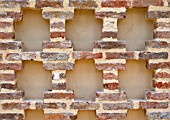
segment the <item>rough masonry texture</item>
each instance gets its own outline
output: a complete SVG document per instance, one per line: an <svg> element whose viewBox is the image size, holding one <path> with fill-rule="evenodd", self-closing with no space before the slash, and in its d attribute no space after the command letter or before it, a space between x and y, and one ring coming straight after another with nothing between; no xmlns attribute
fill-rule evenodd
<svg viewBox="0 0 170 120"><path fill-rule="evenodd" d="M0 0L0 120L23 120L25 116L24 110L31 109L44 109L45 120L72 120L76 119L78 109L79 110L96 110L96 117L98 120L123 119L127 117L127 110L132 109L145 109L147 118L151 120L160 119L170 119L170 60L169 56L170 52L170 0ZM95 17L103 20L102 39L95 42L93 51L73 51L73 44L71 40L65 40L65 22L69 19L73 19L74 15L74 9L90 9L95 10ZM117 20L126 18L126 9L134 7L147 7L146 19L155 20L153 40L146 41L145 47L145 51L126 51L126 41L121 40L117 40ZM96 69L103 70L103 91L96 91L96 97L95 101L82 101L74 99L74 91L66 91L66 77L65 75L67 70L74 70L74 61L81 59L95 59ZM42 9L42 17L50 21L50 40L46 40L42 44L43 51L39 52L22 52L22 47L23 43L15 40L14 22L22 20L22 8ZM48 90L44 91L44 99L39 101L34 100L30 101L24 100L24 91L19 91L17 88L15 70L22 70L24 66L21 62L25 60L42 61L44 69L48 70L52 70L52 90ZM145 99L128 99L126 95L126 91L119 91L118 70L126 70L126 59L141 60L148 60L147 68L154 71L153 80L154 80L153 84L154 90L146 91L145 95Z"/></svg>

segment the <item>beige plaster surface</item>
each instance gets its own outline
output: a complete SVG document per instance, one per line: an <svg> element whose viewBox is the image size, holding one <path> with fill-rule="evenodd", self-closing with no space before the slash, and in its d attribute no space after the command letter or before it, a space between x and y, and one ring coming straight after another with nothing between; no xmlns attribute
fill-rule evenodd
<svg viewBox="0 0 170 120"><path fill-rule="evenodd" d="M24 44L24 51L42 51L42 41L48 41L50 38L49 22L43 19L41 13L42 11L27 9L28 10L23 10L23 20L15 23L16 40L18 41L22 41Z"/></svg>
<svg viewBox="0 0 170 120"><path fill-rule="evenodd" d="M147 11L147 9L137 8L133 8L131 9L127 9L126 14L126 18L122 20L118 20L118 39L121 40L126 40L127 42L127 50L131 51L132 49L133 51L140 50L144 50L145 48L145 41L148 40L152 40L153 38L153 21L145 19L145 15Z"/></svg>
<svg viewBox="0 0 170 120"><path fill-rule="evenodd" d="M75 63L74 70L72 71L67 71L66 77L67 79L67 89L72 90L74 90L75 97L76 99L91 100L95 100L96 90L102 90L103 88L102 75L102 71L99 71L95 69L95 64L94 60L77 60Z"/></svg>
<svg viewBox="0 0 170 120"><path fill-rule="evenodd" d="M99 40L101 40L102 26L102 20L98 19L95 18L95 15L94 10L75 10L74 17L74 19L72 20L68 20L66 23L66 39L71 40L73 41L74 45L74 50L79 51L93 51L94 41Z"/></svg>
<svg viewBox="0 0 170 120"><path fill-rule="evenodd" d="M145 115L145 110L139 109L135 110L128 110L127 118L124 120L147 120L146 113Z"/></svg>
<svg viewBox="0 0 170 120"><path fill-rule="evenodd" d="M43 91L51 88L52 81L51 80L51 72L43 69L43 65L42 62L29 61L25 61L23 62L24 66L24 69L16 72L17 76L17 84L19 88L20 89L25 91L25 99L43 99Z"/></svg>
<svg viewBox="0 0 170 120"><path fill-rule="evenodd" d="M127 60L126 66L126 70L124 71L119 71L119 83L120 89L122 89L126 91L128 98L144 98L144 94L146 90L152 89L152 71L148 70L146 67L146 61L140 60L139 61L135 60Z"/></svg>
<svg viewBox="0 0 170 120"><path fill-rule="evenodd" d="M44 120L44 114L43 110L26 110L25 113L25 120Z"/></svg>
<svg viewBox="0 0 170 120"><path fill-rule="evenodd" d="M79 110L77 115L77 119L75 120L97 120L96 117L96 112L95 111L91 111L90 109L90 111L84 110Z"/></svg>

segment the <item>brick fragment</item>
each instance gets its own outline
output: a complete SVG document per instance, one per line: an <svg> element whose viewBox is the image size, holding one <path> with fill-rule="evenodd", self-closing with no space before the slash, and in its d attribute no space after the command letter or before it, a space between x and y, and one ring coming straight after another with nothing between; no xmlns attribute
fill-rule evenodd
<svg viewBox="0 0 170 120"><path fill-rule="evenodd" d="M126 113L98 113L97 116L97 120L104 120L117 119L125 119L127 115Z"/></svg>
<svg viewBox="0 0 170 120"><path fill-rule="evenodd" d="M149 120L150 119L169 119L170 117L170 112L153 112L149 113L146 113L146 114Z"/></svg>
<svg viewBox="0 0 170 120"><path fill-rule="evenodd" d="M50 38L65 38L66 34L65 32L51 32L50 34Z"/></svg>
<svg viewBox="0 0 170 120"><path fill-rule="evenodd" d="M11 18L15 20L21 20L22 18L22 13L20 12L1 12L0 15L1 20L3 18Z"/></svg>
<svg viewBox="0 0 170 120"><path fill-rule="evenodd" d="M8 100L15 99L19 99L23 98L24 93L21 91L17 91L8 93L7 92L5 93L0 93L0 100Z"/></svg>
<svg viewBox="0 0 170 120"><path fill-rule="evenodd" d="M152 93L152 91L148 91L147 93L146 91L145 97L146 95L146 99L151 100L149 99L154 100L167 100L169 95L167 94L169 93L163 93L165 92L161 93L157 93L153 91Z"/></svg>
<svg viewBox="0 0 170 120"><path fill-rule="evenodd" d="M154 29L161 28L170 28L170 23L162 22L156 22L154 25Z"/></svg>
<svg viewBox="0 0 170 120"><path fill-rule="evenodd" d="M170 38L170 31L158 31L154 32L154 36L153 34L154 38Z"/></svg>
<svg viewBox="0 0 170 120"><path fill-rule="evenodd" d="M63 29L65 28L65 24L64 23L60 21L61 22L54 22L50 24L50 28L54 28Z"/></svg>
<svg viewBox="0 0 170 120"><path fill-rule="evenodd" d="M66 83L53 83L52 85L52 89L55 90L66 90Z"/></svg>
<svg viewBox="0 0 170 120"><path fill-rule="evenodd" d="M62 8L63 6L63 4L64 0L44 0L46 1L42 0L36 0L36 6L35 4L36 8L50 7L58 8Z"/></svg>
<svg viewBox="0 0 170 120"><path fill-rule="evenodd" d="M22 63L0 63L0 70L22 70L23 68L23 67Z"/></svg>
<svg viewBox="0 0 170 120"><path fill-rule="evenodd" d="M17 75L13 74L8 73L10 74L6 73L2 74L1 72L0 77L0 81L15 81L13 80L17 77L15 76Z"/></svg>
<svg viewBox="0 0 170 120"><path fill-rule="evenodd" d="M154 48L164 48L168 47L168 43L165 41L146 41L145 44L147 47Z"/></svg>
<svg viewBox="0 0 170 120"><path fill-rule="evenodd" d="M5 89L16 90L17 88L17 84L5 83L1 83L0 87L1 85L1 88Z"/></svg>
<svg viewBox="0 0 170 120"><path fill-rule="evenodd" d="M29 0L1 0L0 5L0 7L7 8L11 8L24 7L24 8L29 7Z"/></svg>
<svg viewBox="0 0 170 120"><path fill-rule="evenodd" d="M0 28L6 29L4 28L12 27L13 26L12 22L0 22Z"/></svg>
<svg viewBox="0 0 170 120"><path fill-rule="evenodd" d="M45 110L46 109L61 109L59 108L63 109L66 109L66 103L60 102L53 103L49 102L51 103L44 103L43 105Z"/></svg>
<svg viewBox="0 0 170 120"><path fill-rule="evenodd" d="M168 57L168 53L166 52L161 52L157 53L153 52L140 52L139 55L139 59L145 60L154 59L167 59Z"/></svg>
<svg viewBox="0 0 170 120"><path fill-rule="evenodd" d="M115 69L116 70L125 70L125 66L126 68L125 64L121 63L97 63L96 65L96 69L99 70L111 70Z"/></svg>
<svg viewBox="0 0 170 120"><path fill-rule="evenodd" d="M118 80L118 76L117 76L113 73L103 73L103 79L108 80L114 80L112 79Z"/></svg>
<svg viewBox="0 0 170 120"><path fill-rule="evenodd" d="M4 54L0 53L0 61L3 60L3 55Z"/></svg>
<svg viewBox="0 0 170 120"><path fill-rule="evenodd" d="M156 19L161 18L170 18L170 11L148 11L146 15L146 19L147 18L153 19L158 18Z"/></svg>
<svg viewBox="0 0 170 120"><path fill-rule="evenodd" d="M15 42L0 42L0 50L17 50L21 49L22 45L22 43L17 41Z"/></svg>
<svg viewBox="0 0 170 120"><path fill-rule="evenodd" d="M0 119L3 120L23 120L24 119L24 115L23 114L15 113L0 113Z"/></svg>
<svg viewBox="0 0 170 120"><path fill-rule="evenodd" d="M103 86L104 89L113 90L115 90L119 88L119 84L115 82L111 82L113 83L104 83Z"/></svg>
<svg viewBox="0 0 170 120"><path fill-rule="evenodd" d="M69 62L65 63L44 63L43 65L44 69L49 70L73 70L73 68L74 64Z"/></svg>
<svg viewBox="0 0 170 120"><path fill-rule="evenodd" d="M142 109L164 109L168 108L168 102L139 102L139 107Z"/></svg>
<svg viewBox="0 0 170 120"><path fill-rule="evenodd" d="M158 63L151 63L147 64L147 68L153 70L159 69L162 68L163 69L164 68L168 68L169 70L170 66L170 62L160 62Z"/></svg>
<svg viewBox="0 0 170 120"><path fill-rule="evenodd" d="M135 59L135 52L106 52L106 59Z"/></svg>
<svg viewBox="0 0 170 120"><path fill-rule="evenodd" d="M153 83L153 87L156 88L165 89L169 89L170 87L170 82L158 82L154 81Z"/></svg>
<svg viewBox="0 0 170 120"><path fill-rule="evenodd" d="M41 51L40 56L43 60L51 61L56 60L68 60L69 54L67 53L61 53L47 52L42 52Z"/></svg>
<svg viewBox="0 0 170 120"><path fill-rule="evenodd" d="M120 48L118 49L122 48L125 48L126 46L125 47L126 43L125 41L118 40L120 41L95 41L95 43L94 48L105 49L113 49Z"/></svg>
<svg viewBox="0 0 170 120"><path fill-rule="evenodd" d="M117 18L118 19L125 18L126 14L125 12L121 12L117 13L119 12L107 11L100 11L102 12L97 12L95 13L95 17L100 19L107 18Z"/></svg>
<svg viewBox="0 0 170 120"><path fill-rule="evenodd" d="M154 78L170 78L170 74L166 72L157 72L159 73L155 73Z"/></svg>
<svg viewBox="0 0 170 120"><path fill-rule="evenodd" d="M101 6L104 7L112 7L114 8L117 7L115 8L120 7L128 7L128 0L118 0L120 1L116 0L102 0Z"/></svg>
<svg viewBox="0 0 170 120"><path fill-rule="evenodd" d="M117 32L102 32L102 38L117 38Z"/></svg>
<svg viewBox="0 0 170 120"><path fill-rule="evenodd" d="M13 110L17 109L18 110L23 110L31 108L30 107L30 103L18 103L13 102L9 103L4 103L0 105L2 105L2 109L5 110Z"/></svg>
<svg viewBox="0 0 170 120"><path fill-rule="evenodd" d="M14 39L15 37L15 33L11 32L0 32L0 39Z"/></svg>
<svg viewBox="0 0 170 120"><path fill-rule="evenodd" d="M131 2L131 6L134 7L149 7L150 5L155 6L163 6L163 0L130 0Z"/></svg>
<svg viewBox="0 0 170 120"><path fill-rule="evenodd" d="M78 8L81 9L79 8L84 9L90 9L98 7L96 0L89 0L91 1L87 0L69 0L69 6L72 7Z"/></svg>
<svg viewBox="0 0 170 120"><path fill-rule="evenodd" d="M71 109L82 110L98 110L99 108L99 104L94 102L89 102L82 101L78 102L73 102L70 106Z"/></svg>
<svg viewBox="0 0 170 120"><path fill-rule="evenodd" d="M106 110L119 110L130 109L131 107L131 103L104 103L103 105L103 109Z"/></svg>
<svg viewBox="0 0 170 120"><path fill-rule="evenodd" d="M76 59L98 59L103 57L102 54L103 53L95 53L87 51L77 51L73 52L73 58Z"/></svg>

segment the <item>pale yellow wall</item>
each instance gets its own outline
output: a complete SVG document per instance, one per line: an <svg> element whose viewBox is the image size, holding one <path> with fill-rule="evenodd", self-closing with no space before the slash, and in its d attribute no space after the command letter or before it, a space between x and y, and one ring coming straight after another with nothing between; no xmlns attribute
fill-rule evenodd
<svg viewBox="0 0 170 120"><path fill-rule="evenodd" d="M24 66L24 69L16 72L17 76L17 82L19 89L24 90L25 92L25 99L43 99L43 91L46 90L50 89L51 87L52 80L51 76L51 72L43 69L43 65L42 62L29 61L25 61L23 62Z"/></svg>
<svg viewBox="0 0 170 120"><path fill-rule="evenodd" d="M144 98L144 94L145 90L152 89L152 71L148 70L146 67L146 61L140 60L139 61L135 60L127 60L126 66L126 70L124 71L120 71L119 74L119 83L120 89L121 89L125 90L128 96L128 98Z"/></svg>
<svg viewBox="0 0 170 120"><path fill-rule="evenodd" d="M77 115L77 119L75 120L97 120L96 117L96 111L91 111L83 110L79 110Z"/></svg>
<svg viewBox="0 0 170 120"><path fill-rule="evenodd" d="M49 22L44 20L42 17L41 11L28 9L29 10L23 10L23 20L18 22L16 22L15 26L16 36L16 40L18 41L22 41L24 44L24 51L42 51L42 41L48 41L50 38L49 26Z"/></svg>
<svg viewBox="0 0 170 120"><path fill-rule="evenodd" d="M70 20L66 22L66 32L67 38L68 40L72 40L74 44L74 50L83 51L92 51L94 45L94 41L99 40L101 40L102 24L102 20L96 19L95 20L95 15L93 10L75 10L74 16L75 15L73 20Z"/></svg>
<svg viewBox="0 0 170 120"><path fill-rule="evenodd" d="M67 71L66 78L67 76L67 89L72 90L74 90L75 98L78 99L95 100L96 90L102 90L103 86L102 77L102 71L99 71L95 69L95 65L94 60L77 60L75 63L74 70L72 71Z"/></svg>
<svg viewBox="0 0 170 120"><path fill-rule="evenodd" d="M43 110L26 110L25 113L25 120L44 120L44 114Z"/></svg>
<svg viewBox="0 0 170 120"><path fill-rule="evenodd" d="M145 110L139 109L135 110L128 110L127 118L124 120L147 120L146 113L145 115Z"/></svg>
<svg viewBox="0 0 170 120"><path fill-rule="evenodd" d="M145 41L148 40L152 40L153 38L153 21L145 20L145 16L147 9L144 9L134 8L132 9L127 9L126 14L126 18L123 20L119 20L118 23L118 39L121 40L126 40L127 42L127 50L144 50L145 46Z"/></svg>

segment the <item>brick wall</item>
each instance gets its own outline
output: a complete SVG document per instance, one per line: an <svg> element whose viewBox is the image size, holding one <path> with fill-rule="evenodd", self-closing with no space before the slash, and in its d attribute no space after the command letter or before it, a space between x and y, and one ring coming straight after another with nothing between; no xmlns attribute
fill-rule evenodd
<svg viewBox="0 0 170 120"><path fill-rule="evenodd" d="M44 110L45 120L72 120L76 119L78 109L79 110L96 110L96 116L98 120L123 119L127 117L127 110L134 109L145 109L147 118L151 120L156 119L170 119L170 69L169 52L170 30L170 0L91 0L87 1L75 0L1 0L0 3L0 87L0 119L15 120L20 120L24 119L25 115L24 111L29 109L34 110ZM65 24L67 20L73 19L74 15L74 9L91 9L95 10L95 17L103 20L102 39L98 41L95 41L93 51L74 51L72 40L66 40ZM117 20L126 18L126 9L131 7L139 8L147 7L146 19L155 20L153 35L153 39L145 42L145 51L126 51L126 41L122 40L117 40L117 31L118 33ZM103 91L97 91L95 101L78 100L74 99L74 92L66 90L66 79L65 75L67 70L74 70L74 66L75 60L83 60L90 59L96 60L95 61L96 70L103 70ZM21 11L25 8L38 9L42 9L42 17L50 21L50 41L43 41L42 45L43 51L38 52L23 52L22 49L24 43L15 40L15 33L14 22L22 20L23 12ZM43 100L36 100L24 101L24 91L22 91L17 88L17 84L15 71L23 69L22 61L26 60L42 61L44 69L52 71L52 89L44 91ZM128 99L125 91L119 90L118 71L126 69L126 60L130 60L147 60L147 68L154 71L153 80L153 86L154 90L149 90L145 92L145 99Z"/></svg>

